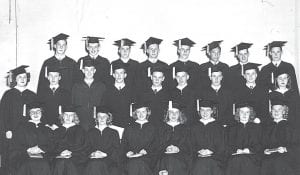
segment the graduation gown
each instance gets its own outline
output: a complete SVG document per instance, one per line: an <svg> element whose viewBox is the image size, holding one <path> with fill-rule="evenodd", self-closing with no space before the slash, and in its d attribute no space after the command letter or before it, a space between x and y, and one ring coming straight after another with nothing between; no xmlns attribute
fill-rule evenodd
<svg viewBox="0 0 300 175"><path fill-rule="evenodd" d="M188 173L190 160L191 146L190 146L188 138L189 134L189 129L184 124L180 124L174 127L171 126L165 123L160 129L159 133L158 150L158 160L155 174L157 174L162 170L167 170L169 175L187 175ZM174 154L168 154L164 152L166 152L166 148L171 145L173 145L178 147L179 148L179 152Z"/></svg>
<svg viewBox="0 0 300 175"><path fill-rule="evenodd" d="M201 64L199 68L200 70L199 77L200 75L200 85L201 89L209 87L211 84L210 77L209 79L208 73L209 73L208 69L214 66L218 66L222 71L223 76L222 85L227 87L229 83L228 81L229 71L229 66L225 63L221 62L217 62L219 63L215 65L209 61L208 62Z"/></svg>
<svg viewBox="0 0 300 175"><path fill-rule="evenodd" d="M61 122L59 118L59 107L60 105L63 106L71 104L71 92L61 87L58 87L54 92L50 89L49 85L48 87L43 89L39 91L38 98L39 101L43 103L43 117L42 119L43 123L51 125L54 124L58 125L57 126L61 124Z"/></svg>
<svg viewBox="0 0 300 175"><path fill-rule="evenodd" d="M152 175L152 168L154 168L154 165L156 161L157 141L157 134L156 127L149 122L146 123L142 125L136 122L131 123L127 128L125 128L122 140L122 146L125 156L127 152L131 151L135 153L139 153L142 149L146 150L147 154L140 157L134 158L125 158L125 172L129 175Z"/></svg>
<svg viewBox="0 0 300 175"><path fill-rule="evenodd" d="M95 60L95 64L96 71L94 75L95 82L96 81L101 81L107 85L108 81L109 81L110 69L110 63L108 59L99 55L98 55ZM81 60L93 59L95 58L91 58L88 54L87 56L81 57L77 62L77 69L79 70L77 73L77 75L76 82L80 82L84 79L84 75L82 71L80 69Z"/></svg>
<svg viewBox="0 0 300 175"><path fill-rule="evenodd" d="M132 88L126 85L125 86L125 87L120 90L119 90L113 85L109 85L103 97L102 105L109 107L111 111L111 113L113 117L113 125L115 125L124 128L131 122L130 111L130 104L134 102L135 97L133 93Z"/></svg>
<svg viewBox="0 0 300 175"><path fill-rule="evenodd" d="M157 127L161 125L162 124L165 117L166 112L168 105L169 97L170 97L169 93L167 89L163 87L161 90L155 93L150 86L143 92L139 94L138 93L137 101L145 101L149 103L149 107L151 111L151 116L150 114L149 120L151 123Z"/></svg>
<svg viewBox="0 0 300 175"><path fill-rule="evenodd" d="M104 94L106 90L106 86L101 82L100 81L96 82L95 81L89 86L83 81L79 82L81 83L77 83L73 86L72 91L72 102L76 107L77 105L76 112L80 121L80 125L87 131L89 130L87 129L94 127L95 125L95 120L93 115L94 113L93 109L101 104L101 102L103 98L103 94Z"/></svg>
<svg viewBox="0 0 300 175"><path fill-rule="evenodd" d="M27 119L27 118L23 116L23 108L24 104L29 104L36 100L37 97L35 93L30 90L27 89L22 92L15 88L14 88L7 90L2 97L0 105L0 116L2 117L4 124L4 128L5 132L8 131L14 131L19 124L20 122L28 120Z"/></svg>
<svg viewBox="0 0 300 175"><path fill-rule="evenodd" d="M11 162L18 175L49 175L51 174L49 162L48 155L51 150L51 137L52 133L51 129L47 127L42 123L36 124L28 121L21 124L17 128L13 139L13 143L11 146L11 152L10 156ZM27 149L33 147L37 146L45 152L45 153L40 154L44 157L40 158L32 158L28 156Z"/></svg>
<svg viewBox="0 0 300 175"><path fill-rule="evenodd" d="M119 160L120 142L119 136L117 131L112 129L108 127L107 127L102 131L100 131L100 130L96 128L92 128L88 131L87 136L87 154L89 157L91 153L97 151L101 151L107 154L107 157L103 158L96 159L90 158L86 167L84 175L112 175L113 173L117 173L117 174L114 175L118 175L118 173L117 172Z"/></svg>
<svg viewBox="0 0 300 175"><path fill-rule="evenodd" d="M252 103L254 109L256 113L256 117L257 117L264 123L268 121L269 119L268 93L266 89L258 84L252 89L248 87L244 84L240 89L236 91L235 101L236 103L248 101L248 102Z"/></svg>
<svg viewBox="0 0 300 175"><path fill-rule="evenodd" d="M191 128L190 138L192 147L192 158L193 160L191 170L191 175L197 175L201 174L212 175L223 175L222 165L225 148L224 141L224 134L223 127L216 121L211 122L205 125L199 121ZM214 153L209 157L198 157L198 151L202 149L209 149Z"/></svg>
<svg viewBox="0 0 300 175"><path fill-rule="evenodd" d="M208 87L206 88L201 92L200 93L200 99L203 100L208 100L212 101L216 103L217 113L216 120L220 122L223 125L230 125L233 123L234 119L232 109L233 111L233 101L234 97L231 91L228 90L221 86L217 93L212 87Z"/></svg>
<svg viewBox="0 0 300 175"><path fill-rule="evenodd" d="M71 91L71 89L74 83L75 83L76 73L78 71L76 67L76 62L71 58L67 56L61 60L59 60L54 56L53 56L46 60L45 60L42 66L40 71L38 84L37 93L39 94L42 89L49 87L49 83L48 79L45 76L45 67L50 67L61 68L65 68L60 71L61 76L60 85L60 86L69 91Z"/></svg>
<svg viewBox="0 0 300 175"><path fill-rule="evenodd" d="M71 151L72 153L72 157L70 158L55 158L55 162L53 171L53 175L77 175L81 173L83 169L83 166L87 159L86 152L86 147L85 143L86 135L85 131L80 125L76 125L69 128L68 129L62 126L55 130L54 133L53 141L54 147L53 154L51 154L55 157L59 155L62 151L67 150Z"/></svg>
<svg viewBox="0 0 300 175"><path fill-rule="evenodd" d="M295 174L291 166L291 156L289 155L293 154L290 149L292 145L292 137L291 129L289 125L287 120L283 120L277 123L273 121L270 124L263 128L262 134L262 138L261 143L262 141L263 150L277 148L281 146L287 148L287 152L283 153L278 153L278 152L268 155L264 154L261 169L261 175L280 175L284 174L287 175L291 175Z"/></svg>
<svg viewBox="0 0 300 175"><path fill-rule="evenodd" d="M228 164L226 172L227 175L250 175L259 174L260 170L260 158L261 146L260 142L261 136L261 129L259 124L252 123L243 124L239 122L229 129L228 143L228 147L227 149L229 156ZM237 149L244 149L249 148L251 154L247 154L231 155L237 152Z"/></svg>
<svg viewBox="0 0 300 175"><path fill-rule="evenodd" d="M125 79L125 84L126 84L134 88L135 88L136 84L136 77L138 73L137 69L138 69L139 64L140 63L135 60L129 59L130 60L126 63L125 63L120 59L118 59L116 60L111 63L114 68L115 63L116 64L120 64L124 66L126 70L127 76ZM112 76L110 82L114 83L114 79Z"/></svg>
<svg viewBox="0 0 300 175"><path fill-rule="evenodd" d="M171 90L170 94L170 98L171 100L180 104L185 107L183 110L184 113L187 119L187 124L189 125L198 120L198 117L196 103L197 98L196 93L189 85L183 89L181 90L177 88L176 87Z"/></svg>
<svg viewBox="0 0 300 175"><path fill-rule="evenodd" d="M148 60L145 61L139 64L137 72L138 72L137 77L136 75L137 81L136 79L137 87L136 85L137 90L143 91L146 88L152 84L151 79L152 78L148 77L148 68L149 66L151 70L154 67L161 67L165 70L164 77L165 75L165 79L163 82L163 86L169 88L169 82L171 81L171 77L170 76L167 72L168 72L168 64L159 60L158 59L156 63L153 63Z"/></svg>
<svg viewBox="0 0 300 175"><path fill-rule="evenodd" d="M188 70L189 78L188 83L190 87L194 90L199 90L200 86L200 68L199 64L198 64L194 62L189 60L185 62L179 60L169 65L169 77L172 77L173 72L173 68L174 66L176 70L179 67L184 67ZM176 79L174 79L171 82L170 88L174 88L177 86L177 82Z"/></svg>
<svg viewBox="0 0 300 175"><path fill-rule="evenodd" d="M298 95L299 93L299 92L295 70L292 64L289 63L284 61L281 61L277 68L272 62L266 65L261 69L259 79L259 83L263 85L266 88L270 90L274 90L274 84L272 84L271 79L271 75L273 71L273 73L278 69L288 70L291 78L291 88L295 90ZM275 81L275 74L273 74L274 76L274 83Z"/></svg>

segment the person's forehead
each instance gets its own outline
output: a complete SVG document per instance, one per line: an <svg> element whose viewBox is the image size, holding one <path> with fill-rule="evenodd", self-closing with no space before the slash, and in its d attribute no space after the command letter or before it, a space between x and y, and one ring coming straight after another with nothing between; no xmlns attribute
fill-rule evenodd
<svg viewBox="0 0 300 175"><path fill-rule="evenodd" d="M256 73L256 70L254 69L249 69L245 71L246 75L248 73Z"/></svg>
<svg viewBox="0 0 300 175"><path fill-rule="evenodd" d="M222 72L220 71L216 71L218 72L212 72L212 76L218 76L222 75Z"/></svg>
<svg viewBox="0 0 300 175"><path fill-rule="evenodd" d="M190 46L187 45L183 45L182 44L181 49L185 49L186 50L190 49Z"/></svg>
<svg viewBox="0 0 300 175"><path fill-rule="evenodd" d="M18 74L17 77L22 77L27 76L27 73L20 73L22 74Z"/></svg>
<svg viewBox="0 0 300 175"><path fill-rule="evenodd" d="M67 43L66 40L59 40L59 42L58 40L56 44L66 44Z"/></svg>
<svg viewBox="0 0 300 175"><path fill-rule="evenodd" d="M188 74L185 72L177 72L176 75L179 76L186 76Z"/></svg>
<svg viewBox="0 0 300 175"><path fill-rule="evenodd" d="M142 107L135 110L138 112L142 112L146 111L146 107Z"/></svg>
<svg viewBox="0 0 300 175"><path fill-rule="evenodd" d="M125 69L121 68L117 69L115 69L115 73L125 73Z"/></svg>
<svg viewBox="0 0 300 175"><path fill-rule="evenodd" d="M242 111L250 111L250 108L246 106L244 107L239 108L241 112Z"/></svg>
<svg viewBox="0 0 300 175"><path fill-rule="evenodd" d="M158 48L158 44L154 44L156 43L149 45L150 46L147 48L152 49Z"/></svg>
<svg viewBox="0 0 300 175"><path fill-rule="evenodd" d="M201 110L211 110L211 108L209 107L200 107Z"/></svg>
<svg viewBox="0 0 300 175"><path fill-rule="evenodd" d="M88 43L88 46L91 47L96 47L100 46L100 43Z"/></svg>
<svg viewBox="0 0 300 175"><path fill-rule="evenodd" d="M41 111L41 108L34 108L30 109L30 113L32 111Z"/></svg>

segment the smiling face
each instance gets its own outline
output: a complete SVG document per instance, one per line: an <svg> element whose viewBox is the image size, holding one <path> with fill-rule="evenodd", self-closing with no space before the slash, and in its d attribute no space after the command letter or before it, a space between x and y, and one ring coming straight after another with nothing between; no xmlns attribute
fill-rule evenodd
<svg viewBox="0 0 300 175"><path fill-rule="evenodd" d="M246 70L244 76L245 80L246 78L247 83L255 83L255 82L257 78L257 73L255 69L248 69L250 70Z"/></svg>
<svg viewBox="0 0 300 175"><path fill-rule="evenodd" d="M19 74L16 76L16 80L17 86L21 87L25 87L27 84L27 73L21 73L23 74Z"/></svg>
<svg viewBox="0 0 300 175"><path fill-rule="evenodd" d="M146 107L142 107L137 109L136 110L137 120L142 121L143 121L147 120L148 114L147 108Z"/></svg>
<svg viewBox="0 0 300 175"><path fill-rule="evenodd" d="M218 62L221 54L221 49L218 47L217 47L213 49L208 53L210 53L209 56L210 54L210 59L215 62Z"/></svg>
<svg viewBox="0 0 300 175"><path fill-rule="evenodd" d="M246 64L248 61L249 54L248 49L245 49L238 51L238 55L237 56L239 60L239 62L243 63L241 64Z"/></svg>
<svg viewBox="0 0 300 175"><path fill-rule="evenodd" d="M106 113L103 113L99 112L98 114L97 112L97 117L98 125L101 126L107 125L107 121L109 117Z"/></svg>
<svg viewBox="0 0 300 175"><path fill-rule="evenodd" d="M168 111L169 113L168 118L169 116L169 121L172 122L178 122L179 121L179 117L180 113L179 109L175 108L173 108Z"/></svg>
<svg viewBox="0 0 300 175"><path fill-rule="evenodd" d="M165 78L162 72L153 72L151 76L151 78L153 86L157 86L155 87L160 86L161 86L163 81L164 81L164 77Z"/></svg>
<svg viewBox="0 0 300 175"><path fill-rule="evenodd" d="M188 78L189 80L189 75L185 72L177 72L176 75L176 79L179 86L182 85L183 85L187 84Z"/></svg>
<svg viewBox="0 0 300 175"><path fill-rule="evenodd" d="M280 105L274 105L273 104L271 113L273 118L273 119L277 120L279 119L283 119L284 115L284 106Z"/></svg>
<svg viewBox="0 0 300 175"><path fill-rule="evenodd" d="M91 57L95 57L99 55L98 54L100 49L100 43L88 43L87 48L88 52Z"/></svg>
<svg viewBox="0 0 300 175"><path fill-rule="evenodd" d="M159 45L157 44L153 44L149 45L149 47L147 48L147 52L149 56L149 58L157 58L159 54Z"/></svg>
<svg viewBox="0 0 300 175"><path fill-rule="evenodd" d="M202 119L206 120L212 118L213 111L212 108L208 107L200 107L200 114Z"/></svg>
<svg viewBox="0 0 300 175"><path fill-rule="evenodd" d="M63 123L66 124L70 124L74 123L75 116L75 112L64 112L63 115Z"/></svg>
<svg viewBox="0 0 300 175"><path fill-rule="evenodd" d="M67 48L67 44L66 40L60 40L55 43L57 44L54 44L54 48L56 49L56 53L59 54L65 54Z"/></svg>
<svg viewBox="0 0 300 175"><path fill-rule="evenodd" d="M119 48L119 53L122 59L123 58L129 58L130 53L131 49L130 46L123 46Z"/></svg>
<svg viewBox="0 0 300 175"><path fill-rule="evenodd" d="M41 116L42 118L42 113L41 108L32 108L31 110L30 108L29 114L32 121L40 122Z"/></svg>
<svg viewBox="0 0 300 175"><path fill-rule="evenodd" d="M82 70L84 74L86 79L92 79L93 78L96 71L95 67L93 66L89 67L85 66L83 70Z"/></svg>
<svg viewBox="0 0 300 175"><path fill-rule="evenodd" d="M178 50L177 49L180 58L185 60L188 59L190 52L190 46L184 45L182 45L180 49L179 47Z"/></svg>
<svg viewBox="0 0 300 175"><path fill-rule="evenodd" d="M272 61L280 61L281 60L282 50L280 47L273 47L270 51L270 53L269 53L271 57Z"/></svg>
<svg viewBox="0 0 300 175"><path fill-rule="evenodd" d="M250 111L249 107L243 107L239 109L239 118L240 122L245 123L247 123L249 121L250 115Z"/></svg>
<svg viewBox="0 0 300 175"><path fill-rule="evenodd" d="M115 80L116 83L123 83L125 78L126 78L127 75L125 70L121 68L122 69L116 69L113 74L113 76Z"/></svg>

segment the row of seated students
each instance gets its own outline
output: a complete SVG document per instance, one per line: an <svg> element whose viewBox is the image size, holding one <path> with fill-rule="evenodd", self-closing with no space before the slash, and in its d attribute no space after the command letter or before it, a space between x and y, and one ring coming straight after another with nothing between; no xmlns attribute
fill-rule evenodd
<svg viewBox="0 0 300 175"><path fill-rule="evenodd" d="M23 122L16 128L10 149L10 159L12 173L19 175L31 175L35 174L44 175L75 175L79 174L92 175L155 175L197 175L201 174L212 175L266 175L270 174L279 175L294 175L299 165L300 138L299 129L291 127L288 116L288 108L284 101L275 98L271 103L270 122L265 125L257 124L254 108L247 102L243 102L236 105L235 123L225 128L215 119L216 113L215 102L202 100L199 104L199 118L190 126L186 126L186 118L181 105L171 101L167 107L164 121L160 126L156 126L150 121L151 111L147 102L136 103L133 107L133 120L120 134L111 124L114 119L108 106L100 106L96 108L95 119L95 126L86 132L81 125L74 106L62 107L61 124L54 132L42 122L43 114L42 102L34 102L27 105L27 112Z"/></svg>

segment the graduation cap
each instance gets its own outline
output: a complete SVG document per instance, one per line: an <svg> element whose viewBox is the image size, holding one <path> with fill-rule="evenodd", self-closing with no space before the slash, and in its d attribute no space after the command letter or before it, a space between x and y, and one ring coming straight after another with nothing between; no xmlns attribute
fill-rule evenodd
<svg viewBox="0 0 300 175"><path fill-rule="evenodd" d="M114 45L119 47L126 46L133 46L136 42L133 41L127 38L123 38L123 39L115 41L114 42L113 46Z"/></svg>
<svg viewBox="0 0 300 175"><path fill-rule="evenodd" d="M118 69L124 69L126 72L126 68L124 64L120 62L114 62L116 63L112 64L111 63L113 72Z"/></svg>
<svg viewBox="0 0 300 175"><path fill-rule="evenodd" d="M275 70L274 75L274 77L277 78L279 76L283 74L287 74L290 75L290 70L286 67L279 67Z"/></svg>
<svg viewBox="0 0 300 175"><path fill-rule="evenodd" d="M22 65L18 67L9 71L9 73L14 74L12 75L16 76L20 74L26 73L25 67L26 68L30 66L27 65Z"/></svg>
<svg viewBox="0 0 300 175"><path fill-rule="evenodd" d="M288 41L274 41L270 43L269 42L266 46L265 45L263 50L266 50L266 56L270 56L269 55L270 50L274 47L278 47L282 48L287 42Z"/></svg>
<svg viewBox="0 0 300 175"><path fill-rule="evenodd" d="M247 70L254 69L257 71L255 72L259 72L259 68L258 67L262 64L253 63L249 63L243 66L244 72L244 74Z"/></svg>
<svg viewBox="0 0 300 175"><path fill-rule="evenodd" d="M277 105L282 105L283 106L288 104L289 103L285 100L281 98L273 98L275 99L271 99L271 104L272 106Z"/></svg>
<svg viewBox="0 0 300 175"><path fill-rule="evenodd" d="M164 40L157 38L153 37L149 37L148 40L145 41L143 45L142 43L141 49L143 49L146 54L147 47L148 48L150 45L155 44L160 45L160 43Z"/></svg>
<svg viewBox="0 0 300 175"><path fill-rule="evenodd" d="M202 51L206 51L206 52L208 55L210 51L215 48L220 47L220 43L224 41L222 40L218 40L220 41L214 41L208 44L202 48Z"/></svg>
<svg viewBox="0 0 300 175"><path fill-rule="evenodd" d="M231 52L234 52L236 56L237 54L238 56L238 52L241 50L248 49L254 44L250 43L246 43L242 42L240 43L232 48L231 47Z"/></svg>
<svg viewBox="0 0 300 175"><path fill-rule="evenodd" d="M154 72L162 72L164 75L166 70L164 67L160 66L155 66L153 67L149 67L152 75Z"/></svg>
<svg viewBox="0 0 300 175"><path fill-rule="evenodd" d="M181 48L182 45L186 45L190 47L193 47L196 43L188 38L181 38L183 39L175 40L173 44L173 45L178 46L176 47Z"/></svg>
<svg viewBox="0 0 300 175"><path fill-rule="evenodd" d="M66 40L69 36L69 35L62 33L61 33L56 36L50 39L49 39L47 44L51 45L50 46L50 50L53 50L54 43L55 44L60 40Z"/></svg>
<svg viewBox="0 0 300 175"><path fill-rule="evenodd" d="M32 109L38 108L42 108L44 104L45 103L43 103L39 101L34 101L28 104L26 104L26 108L28 112L29 111Z"/></svg>
<svg viewBox="0 0 300 175"><path fill-rule="evenodd" d="M183 104L175 102L176 101L169 101L168 104L168 110L174 109L183 110L185 107Z"/></svg>
<svg viewBox="0 0 300 175"><path fill-rule="evenodd" d="M83 37L83 38L85 42L85 47L89 46L88 45L88 43L98 43L104 39L106 38L100 37L86 36L88 37Z"/></svg>
<svg viewBox="0 0 300 175"><path fill-rule="evenodd" d="M144 101L140 101L132 104L132 107L134 111L141 108L146 107L148 108L149 106L149 102L145 100Z"/></svg>
<svg viewBox="0 0 300 175"><path fill-rule="evenodd" d="M249 101L241 101L237 103L236 102L235 108L237 109L245 107L253 107L254 106L253 102Z"/></svg>
<svg viewBox="0 0 300 175"><path fill-rule="evenodd" d="M202 107L209 107L213 109L214 108L216 103L214 101L208 100L201 100L199 103L199 108Z"/></svg>
<svg viewBox="0 0 300 175"><path fill-rule="evenodd" d="M76 112L76 110L78 106L72 105L66 105L62 107L63 112Z"/></svg>
<svg viewBox="0 0 300 175"><path fill-rule="evenodd" d="M174 67L176 66L172 67L172 74L174 80L175 78L177 73L180 72L187 72L185 73L189 74L188 69L185 65L177 65L179 66Z"/></svg>
<svg viewBox="0 0 300 175"><path fill-rule="evenodd" d="M49 66L45 66L45 78L49 77L48 76L48 73L51 72L55 72L62 73L60 72L64 70L69 68L66 67L62 67L52 66L47 67Z"/></svg>
<svg viewBox="0 0 300 175"><path fill-rule="evenodd" d="M106 113L107 114L111 112L110 108L108 106L100 105L102 106L97 106L96 109L96 113Z"/></svg>

